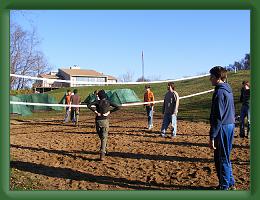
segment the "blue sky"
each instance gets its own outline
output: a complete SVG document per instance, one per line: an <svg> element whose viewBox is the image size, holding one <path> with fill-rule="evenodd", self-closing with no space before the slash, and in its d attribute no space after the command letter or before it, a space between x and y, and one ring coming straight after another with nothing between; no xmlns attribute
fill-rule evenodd
<svg viewBox="0 0 260 200"><path fill-rule="evenodd" d="M26 30L32 30L33 26L37 28L38 35L41 40L40 48L45 55L53 72L59 68L77 65L85 69L93 69L100 72L118 77L129 72L133 74L133 81L142 76L142 50L144 53L144 59L145 77L152 79L158 79L162 80L180 78L186 76L190 76L208 72L210 68L216 65L226 66L242 59L246 53L250 53L250 10L79 10L75 11L71 10L41 10L33 11L31 10L20 13L11 14L11 22L15 22L19 24Z"/></svg>

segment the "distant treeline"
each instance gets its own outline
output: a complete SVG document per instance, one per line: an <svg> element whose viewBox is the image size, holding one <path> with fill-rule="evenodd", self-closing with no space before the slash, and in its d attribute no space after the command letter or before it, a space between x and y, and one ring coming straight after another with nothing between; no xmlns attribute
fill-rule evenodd
<svg viewBox="0 0 260 200"><path fill-rule="evenodd" d="M251 69L250 56L250 54L248 53L244 55L246 56L239 61L235 61L234 64L230 64L227 66L224 67L229 71L245 70L247 70Z"/></svg>

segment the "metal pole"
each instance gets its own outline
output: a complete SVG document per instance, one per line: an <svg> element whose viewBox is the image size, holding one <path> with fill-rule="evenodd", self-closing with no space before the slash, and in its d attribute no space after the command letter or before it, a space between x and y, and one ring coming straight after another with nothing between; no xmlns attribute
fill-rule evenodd
<svg viewBox="0 0 260 200"><path fill-rule="evenodd" d="M142 81L144 81L144 63L143 50L142 53Z"/></svg>

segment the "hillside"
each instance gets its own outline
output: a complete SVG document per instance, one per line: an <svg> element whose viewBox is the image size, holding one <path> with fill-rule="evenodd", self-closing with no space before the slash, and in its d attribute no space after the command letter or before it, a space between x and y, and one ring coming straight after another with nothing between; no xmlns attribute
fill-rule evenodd
<svg viewBox="0 0 260 200"><path fill-rule="evenodd" d="M180 102L179 115L179 119L182 119L194 121L207 121L209 117L211 101L212 93L206 94L181 100ZM209 77L200 78L189 80L175 82L176 89L180 96L184 96L208 90L213 89L209 80ZM107 90L119 89L128 88L134 90L138 97L142 100L144 91L144 85L112 85L108 86L93 86L79 87L78 91L83 100L91 93L96 90L101 88ZM240 71L236 73L228 73L228 81L233 89L235 102L236 112L238 115L240 108L239 98L240 94L241 84L244 79L250 80L250 71ZM163 100L165 94L167 90L167 83L161 83L157 84L151 84L152 91L153 91L155 96L155 100ZM58 100L62 98L65 92L69 88L64 88L48 92ZM143 112L143 106L137 106L129 108L124 108ZM155 113L161 113L161 104L156 104L155 109ZM72 90L75 88L71 88Z"/></svg>

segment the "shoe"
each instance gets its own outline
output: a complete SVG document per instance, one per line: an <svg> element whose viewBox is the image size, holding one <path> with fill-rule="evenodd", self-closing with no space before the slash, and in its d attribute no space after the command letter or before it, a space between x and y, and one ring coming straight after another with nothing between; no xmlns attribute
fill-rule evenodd
<svg viewBox="0 0 260 200"><path fill-rule="evenodd" d="M170 136L173 138L174 138L177 136L175 135Z"/></svg>
<svg viewBox="0 0 260 200"><path fill-rule="evenodd" d="M105 154L106 153L102 152L100 154L100 161L103 161L105 158Z"/></svg>
<svg viewBox="0 0 260 200"><path fill-rule="evenodd" d="M165 133L161 133L161 136L165 138L166 136L166 134Z"/></svg>
<svg viewBox="0 0 260 200"><path fill-rule="evenodd" d="M236 190L236 187L233 185L234 186L230 186L229 189L230 190Z"/></svg>

